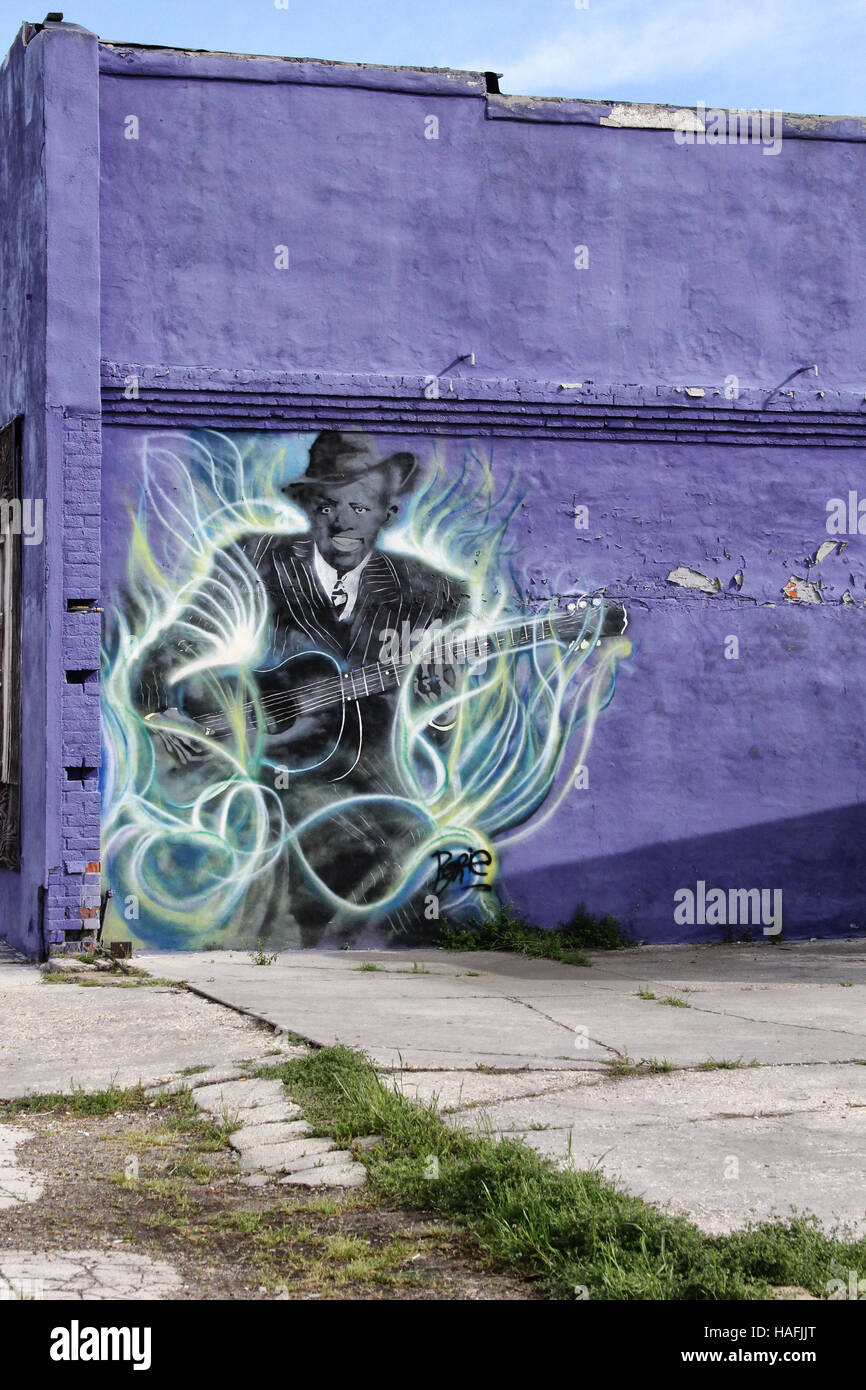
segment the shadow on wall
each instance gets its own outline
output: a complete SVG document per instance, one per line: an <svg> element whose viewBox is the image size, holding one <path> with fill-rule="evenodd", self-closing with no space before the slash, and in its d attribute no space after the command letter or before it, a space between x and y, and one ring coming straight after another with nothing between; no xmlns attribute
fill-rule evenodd
<svg viewBox="0 0 866 1390"><path fill-rule="evenodd" d="M635 938L651 943L718 941L751 929L760 939L781 893L783 935L787 938L859 935L866 941L866 805L856 804L811 815L788 818L721 833L644 846L628 853L580 861L570 860L529 872L505 875L502 895L546 927L568 918L580 900L595 914L612 913ZM765 889L762 904L755 898L731 890ZM712 889L725 890L715 897Z"/></svg>

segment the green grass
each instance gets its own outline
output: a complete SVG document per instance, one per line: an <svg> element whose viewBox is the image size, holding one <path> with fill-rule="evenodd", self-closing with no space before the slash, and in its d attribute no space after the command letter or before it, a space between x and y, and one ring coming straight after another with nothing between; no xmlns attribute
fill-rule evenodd
<svg viewBox="0 0 866 1390"><path fill-rule="evenodd" d="M612 950L629 948L635 944L624 933L615 919L608 915L601 919L593 917L581 903L569 921L551 929L542 928L530 923L522 913L512 905L498 905L490 917L460 924L443 918L436 944L450 951L507 951L531 957L551 959L576 966L590 966L591 962L585 954L586 950Z"/></svg>
<svg viewBox="0 0 866 1390"><path fill-rule="evenodd" d="M772 1285L798 1285L822 1296L835 1267L866 1271L866 1241L838 1233L836 1239L823 1233L812 1218L799 1216L783 1223L762 1223L727 1237L707 1236L685 1218L668 1215L621 1191L597 1172L561 1171L520 1142L506 1137L500 1141L447 1128L431 1106L417 1105L382 1084L369 1061L345 1047L332 1047L265 1072L283 1078L315 1129L333 1136L342 1148L361 1135L379 1134L384 1141L362 1155L368 1169L370 1193L383 1203L435 1212L473 1232L491 1263L541 1281L550 1298L573 1299L584 1285L591 1298L621 1300L748 1300L769 1298Z"/></svg>
<svg viewBox="0 0 866 1390"><path fill-rule="evenodd" d="M136 988L159 987L170 987L177 990L183 987L182 982L172 979L159 977L145 976L141 978L129 978L117 972L109 971L93 976L73 976L73 982L84 988L94 987Z"/></svg>
<svg viewBox="0 0 866 1390"><path fill-rule="evenodd" d="M393 1231L380 1243L353 1231L323 1232L319 1223L298 1224L296 1218L311 1215L338 1217L351 1211L351 1204L345 1200L338 1204L319 1200L295 1208L294 1213L280 1206L253 1212L233 1212L211 1223L212 1227L242 1235L265 1289L275 1294L288 1289L290 1281L297 1297L299 1288L316 1289L316 1296L329 1296L348 1285L391 1286L410 1286L416 1282L409 1263L449 1234L433 1227L409 1235ZM288 1252L291 1258L291 1275L279 1259Z"/></svg>
<svg viewBox="0 0 866 1390"><path fill-rule="evenodd" d="M732 928L728 928L723 935L721 939L723 944L752 944L755 939L752 927L747 927L737 931Z"/></svg>
<svg viewBox="0 0 866 1390"><path fill-rule="evenodd" d="M678 996L670 995L659 1000L660 1004L680 1008L687 1008L691 1007L687 1001Z"/></svg>
<svg viewBox="0 0 866 1390"><path fill-rule="evenodd" d="M637 943L627 935L613 916L608 914L599 919L590 914L582 902L576 909L571 919L558 928L569 945L589 950L619 950L633 948Z"/></svg>
<svg viewBox="0 0 866 1390"><path fill-rule="evenodd" d="M724 1069L740 1069L743 1065L742 1061L738 1059L733 1060L729 1059L716 1059L710 1058L697 1064L696 1070L709 1071Z"/></svg>
<svg viewBox="0 0 866 1390"><path fill-rule="evenodd" d="M368 962L354 968L358 972L380 972L384 968L377 964Z"/></svg>
<svg viewBox="0 0 866 1390"><path fill-rule="evenodd" d="M619 1076L633 1075L642 1064L633 1062L625 1050L623 1055L608 1059L609 1058L602 1059L602 1064L607 1068L610 1075Z"/></svg>
<svg viewBox="0 0 866 1390"><path fill-rule="evenodd" d="M625 1050L622 1055L611 1059L602 1059L602 1065L608 1069L608 1074L614 1076L630 1076L644 1074L666 1073L676 1070L674 1064L663 1058L643 1058L634 1062Z"/></svg>
<svg viewBox="0 0 866 1390"><path fill-rule="evenodd" d="M264 950L261 939L259 937L255 951L249 951L249 956L253 965L260 966L268 966L274 964L277 959L277 953L269 953Z"/></svg>
<svg viewBox="0 0 866 1390"><path fill-rule="evenodd" d="M195 1104L188 1089L149 1094L141 1084L125 1087L113 1083L101 1091L89 1092L75 1085L69 1093L55 1092L28 1095L0 1105L0 1113L41 1113L58 1111L79 1116L113 1115L117 1113L167 1111L160 1121L162 1129L194 1135L195 1146L202 1151L214 1151L224 1147L228 1137L239 1125L227 1112L218 1120L208 1120Z"/></svg>
<svg viewBox="0 0 866 1390"><path fill-rule="evenodd" d="M435 945L447 950L459 952L476 951L510 952L527 957L550 959L575 966L589 966L591 962L582 949L576 949L577 944L563 927L549 930L532 925L516 908L499 906L491 917L459 924L443 918Z"/></svg>
<svg viewBox="0 0 866 1390"><path fill-rule="evenodd" d="M166 978L152 976L145 971L131 966L116 963L108 968L95 973L86 974L59 970L55 971L43 971L40 976L43 984L72 984L85 988L113 987L118 988L157 987L185 988L185 982ZM96 960L105 958L90 954L77 956L73 959L92 965Z"/></svg>
<svg viewBox="0 0 866 1390"><path fill-rule="evenodd" d="M70 1094L56 1092L27 1096L10 1101L8 1109L14 1113L32 1113L59 1110L78 1115L103 1115L166 1103L158 1097L148 1099L142 1086L122 1087L113 1083L100 1092L87 1092L78 1087L73 1087Z"/></svg>
<svg viewBox="0 0 866 1390"><path fill-rule="evenodd" d="M656 1000L657 996L647 988L642 988L636 991L636 996L645 1000Z"/></svg>
<svg viewBox="0 0 866 1390"><path fill-rule="evenodd" d="M189 1151L182 1154L168 1164L166 1168L166 1175L171 1178L188 1178L200 1186L208 1186L219 1174L219 1169L203 1160L196 1151Z"/></svg>

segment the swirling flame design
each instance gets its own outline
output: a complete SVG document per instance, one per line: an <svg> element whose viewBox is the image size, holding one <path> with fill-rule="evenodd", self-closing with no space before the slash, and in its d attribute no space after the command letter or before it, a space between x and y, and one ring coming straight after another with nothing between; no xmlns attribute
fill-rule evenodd
<svg viewBox="0 0 866 1390"><path fill-rule="evenodd" d="M502 851L553 817L586 759L598 716L614 693L617 664L631 649L622 637L597 646L604 606L587 604L578 636L535 643L517 652L484 645L483 634L512 617L524 591L508 529L521 502L515 468L492 467L492 452L465 446L460 468L449 468L439 447L420 487L407 501L404 519L383 538L384 548L414 555L460 578L468 595L468 615L457 626L478 645L479 660L463 668L433 706L419 696L414 674L430 662L435 633L419 642L397 702L391 745L400 797L349 796L290 823L284 801L261 780L263 719L251 743L243 706L258 699L252 673L267 652L267 599L257 574L231 542L250 530L305 530L305 517L281 496L281 485L304 471L311 437L173 432L149 435L143 442L141 490L132 514L127 586L109 613L103 657L103 862L119 909L143 941L181 949L242 935L234 922L253 888L279 872L288 850L317 892L345 920L356 921L399 908L423 888L436 849L468 846L488 850L494 875ZM171 637L172 680L194 673L208 682L215 708L229 721L233 736L215 747L200 784L185 798L169 792L160 778L152 734L134 696L142 662ZM302 838L355 807L365 814L384 801L400 805L421 827L394 877L375 901L342 898L318 877L304 854ZM454 885L448 912L483 909L488 899ZM429 736L431 718L451 728L445 744ZM176 639L187 630L198 639L192 657Z"/></svg>

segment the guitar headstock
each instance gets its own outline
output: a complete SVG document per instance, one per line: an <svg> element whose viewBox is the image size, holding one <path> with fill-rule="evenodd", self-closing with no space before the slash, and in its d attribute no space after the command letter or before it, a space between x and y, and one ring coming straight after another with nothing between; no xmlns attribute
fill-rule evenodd
<svg viewBox="0 0 866 1390"><path fill-rule="evenodd" d="M603 610L602 625L597 639L623 635L628 624L628 616L625 607L613 600L606 599L599 593L582 595L568 602L565 612L553 615L557 630L561 632L580 631L586 622L594 631L597 620L592 610Z"/></svg>

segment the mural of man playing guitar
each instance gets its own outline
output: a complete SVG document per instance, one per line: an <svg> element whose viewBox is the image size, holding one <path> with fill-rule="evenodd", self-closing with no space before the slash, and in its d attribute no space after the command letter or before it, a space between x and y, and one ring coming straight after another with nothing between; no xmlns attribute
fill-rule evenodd
<svg viewBox="0 0 866 1390"><path fill-rule="evenodd" d="M546 619L505 619L472 639L457 636L470 602L458 578L417 558L379 546L381 532L393 523L418 466L413 452L382 453L370 435L326 429L313 440L306 470L283 489L308 519L304 532L263 529L240 535L222 556L236 555L265 607L266 651L251 674L257 699L245 709L262 751L258 781L271 784L280 801L285 850L279 870L255 884L238 918L264 942L307 945L424 938L429 932L414 900L395 902L392 890L413 847L424 841L423 818L414 813L391 753L400 686L411 678L414 692L439 711L428 727L432 742L447 743L449 687L458 687L457 670L487 653L495 658L556 637L590 647L583 634L586 600ZM207 779L207 740L232 732L226 714L213 710L213 683L231 675L230 664L195 659L194 617L142 673L140 705L172 719L152 726L170 757L161 775L183 805L189 776ZM410 634L413 643L432 631L448 634L430 662L394 656L393 634ZM601 637L622 631L626 620L623 609L605 606ZM389 902L388 912L376 915L375 902ZM198 671L198 679L180 679L183 671Z"/></svg>
<svg viewBox="0 0 866 1390"><path fill-rule="evenodd" d="M454 624L467 603L459 580L414 558L378 548L380 532L393 521L418 465L414 453L383 454L368 434L327 430L313 440L306 472L283 489L307 517L309 530L295 534L272 530L246 533L234 543L258 575L268 602L268 651L255 677L269 724L264 747L267 768L282 799L288 824L296 823L326 803L337 805L359 795L381 795L377 814L331 816L326 834L305 836L303 850L307 863L339 896L378 896L389 875L389 860L415 828L388 811L388 799L398 793L389 747L400 676L378 662L388 633L410 631L417 637L433 626ZM284 872L274 877L260 935L285 941L287 915L293 920L303 946L341 937L332 910L288 855ZM147 710L168 710L216 733L220 717L208 715L208 695L189 682L179 691L166 672L178 654L165 650L142 676L141 703ZM179 769L195 770L207 751L201 736L160 733L163 746ZM442 660L416 672L418 694L434 696L454 676ZM390 931L401 933L414 913L391 915ZM356 672L349 699L340 681L347 672Z"/></svg>

